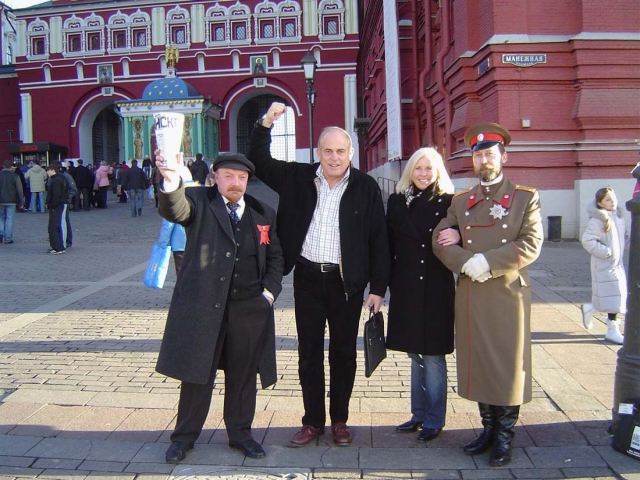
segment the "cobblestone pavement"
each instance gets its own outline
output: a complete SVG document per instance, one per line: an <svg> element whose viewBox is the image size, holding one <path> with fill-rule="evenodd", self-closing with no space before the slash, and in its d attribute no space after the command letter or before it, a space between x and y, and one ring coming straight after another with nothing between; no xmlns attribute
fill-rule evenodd
<svg viewBox="0 0 640 480"><path fill-rule="evenodd" d="M459 447L474 437L480 426L475 404L456 396L455 356L448 356L449 394L446 431L427 445L417 442L414 434L397 434L394 426L410 418L409 361L405 354L392 352L369 380L359 370L354 391L349 422L355 437L352 447L335 448L327 434L302 450L285 447L299 426L303 410L297 372L297 355L291 277L287 277L276 310L279 381L272 389L260 390L253 435L266 446L267 458L254 461L229 448L222 418L223 381L221 375L204 433L182 466L167 465L163 460L176 414L178 383L153 371L175 276L171 267L165 288L156 290L142 286L142 276L161 223L151 200L145 206L142 217L131 218L128 204L119 204L112 195L107 209L71 213L75 244L63 255L47 256L46 214L18 213L13 244L0 246L0 479L28 478L157 480L173 478L318 479L372 478L380 479L595 478L640 479L640 462L613 451L607 430L611 415L617 346L603 342L605 315L597 315L596 327L589 333L582 328L579 304L590 299L589 257L577 241L546 243L541 257L532 268L534 302L533 309L534 400L523 407L517 430L513 463L507 468L490 468L487 456L465 457ZM258 182L251 182L250 192L274 205L278 197ZM359 344L359 365L364 365Z"/></svg>

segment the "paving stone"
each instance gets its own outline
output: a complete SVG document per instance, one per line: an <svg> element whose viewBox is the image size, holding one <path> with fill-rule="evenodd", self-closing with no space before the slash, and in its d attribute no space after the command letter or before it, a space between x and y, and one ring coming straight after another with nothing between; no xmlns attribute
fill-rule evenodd
<svg viewBox="0 0 640 480"><path fill-rule="evenodd" d="M515 478L530 479L538 480L547 479L560 479L564 477L563 473L560 469L544 468L527 469L523 469L511 468L511 471Z"/></svg>
<svg viewBox="0 0 640 480"><path fill-rule="evenodd" d="M111 462L129 462L140 452L144 445L142 442L112 441L92 441L90 451L85 460Z"/></svg>
<svg viewBox="0 0 640 480"><path fill-rule="evenodd" d="M567 468L590 467L606 467L606 463L600 456L594 448L590 447L526 447L526 453L536 468Z"/></svg>
<svg viewBox="0 0 640 480"><path fill-rule="evenodd" d="M73 439L65 439L45 438L27 452L28 455L36 457L67 459L84 459L89 455L92 446L90 442Z"/></svg>
<svg viewBox="0 0 640 480"><path fill-rule="evenodd" d="M430 468L445 469L471 469L476 467L471 457L464 455L461 450L443 449L400 449L379 448L381 449L360 449L360 467L364 469L388 469L389 465L401 465L403 469L409 470Z"/></svg>
<svg viewBox="0 0 640 480"><path fill-rule="evenodd" d="M20 456L24 455L36 445L43 440L41 437L17 436L9 435L0 435L0 451L3 455L12 456Z"/></svg>
<svg viewBox="0 0 640 480"><path fill-rule="evenodd" d="M615 474L609 469L605 467L594 467L590 468L578 468L564 469L562 470L566 478L592 478L600 480L615 480L616 478Z"/></svg>
<svg viewBox="0 0 640 480"><path fill-rule="evenodd" d="M86 460L81 463L80 468L85 470L103 472L114 472L118 473L124 471L127 465L127 462L109 462L90 460Z"/></svg>
<svg viewBox="0 0 640 480"><path fill-rule="evenodd" d="M0 456L0 465L5 466L24 467L28 467L32 466L36 459L32 457L16 456Z"/></svg>
<svg viewBox="0 0 640 480"><path fill-rule="evenodd" d="M461 470L462 478L466 480L487 479L512 479L513 477L509 469L498 468L494 468L490 470Z"/></svg>
<svg viewBox="0 0 640 480"><path fill-rule="evenodd" d="M56 469L73 470L77 469L82 462L82 460L72 459L46 458L38 458L33 464L33 468L52 469Z"/></svg>

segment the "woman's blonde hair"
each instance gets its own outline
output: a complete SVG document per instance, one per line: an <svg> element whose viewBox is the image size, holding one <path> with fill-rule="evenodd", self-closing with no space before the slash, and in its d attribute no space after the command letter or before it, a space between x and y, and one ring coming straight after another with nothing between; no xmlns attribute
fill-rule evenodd
<svg viewBox="0 0 640 480"><path fill-rule="evenodd" d="M418 162L423 158L428 158L431 162L435 175L435 193L439 195L446 193L452 194L455 190L452 182L446 170L442 157L434 148L428 147L424 147L419 149L410 157L396 186L396 193L402 193L413 184L412 175Z"/></svg>
<svg viewBox="0 0 640 480"><path fill-rule="evenodd" d="M601 209L603 208L599 204L609 193L613 193L615 195L613 188L609 187L605 187L600 189L596 192L595 196L596 208ZM611 222L609 217L607 215L604 231L608 233L611 229Z"/></svg>

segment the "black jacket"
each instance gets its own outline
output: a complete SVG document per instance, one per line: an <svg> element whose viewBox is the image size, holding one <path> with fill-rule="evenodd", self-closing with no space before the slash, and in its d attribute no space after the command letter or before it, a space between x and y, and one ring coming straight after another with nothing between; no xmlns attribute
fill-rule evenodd
<svg viewBox="0 0 640 480"><path fill-rule="evenodd" d="M47 188L46 205L48 209L54 209L59 207L68 203L68 193L67 180L60 174L56 174L49 178Z"/></svg>
<svg viewBox="0 0 640 480"><path fill-rule="evenodd" d="M124 176L122 185L124 190L127 191L134 189L139 189L143 190L148 188L148 181L144 172L140 167L136 166L130 168Z"/></svg>
<svg viewBox="0 0 640 480"><path fill-rule="evenodd" d="M79 165L75 170L75 179L76 185L78 189L91 189L93 186L93 176L91 172L88 168L83 165Z"/></svg>
<svg viewBox="0 0 640 480"><path fill-rule="evenodd" d="M394 194L389 197L387 211L391 259L390 294L387 335L387 348L394 350L425 355L443 355L451 353L454 348L454 309L455 285L453 273L438 260L432 250L432 232L441 220L446 216L453 194L433 195L433 183L407 207L404 194Z"/></svg>
<svg viewBox="0 0 640 480"><path fill-rule="evenodd" d="M347 187L342 197L339 210L339 221L343 280L346 294L350 296L370 285L370 294L385 296L389 273L389 255L384 208L379 187L372 177L352 167ZM269 128L257 125L251 136L247 156L256 166L256 176L280 195L277 215L279 232L285 261L285 276L292 270L299 256L316 207L318 193L314 181L319 164L290 163L276 160L270 154L271 137Z"/></svg>
<svg viewBox="0 0 640 480"><path fill-rule="evenodd" d="M23 206L23 190L19 175L9 170L3 169L0 172L0 204L15 204L18 206Z"/></svg>
<svg viewBox="0 0 640 480"><path fill-rule="evenodd" d="M172 193L159 192L159 213L167 220L185 227L187 241L183 260L174 289L156 368L158 372L185 382L204 384L209 378L212 368L218 369L220 365L214 363L214 352L223 318L234 267L237 247L229 216L222 197L216 186L181 188ZM255 238L258 264L262 285L277 298L282 289L283 259L277 232L275 210L245 194L245 213L255 226L268 227L269 243L262 239L259 228L253 228ZM277 381L274 313L269 319L268 331L261 346L262 352L258 368L263 389Z"/></svg>
<svg viewBox="0 0 640 480"><path fill-rule="evenodd" d="M193 180L198 182L202 185L205 185L206 178L209 172L209 169L207 165L204 161L200 159L195 161L189 168L193 178Z"/></svg>

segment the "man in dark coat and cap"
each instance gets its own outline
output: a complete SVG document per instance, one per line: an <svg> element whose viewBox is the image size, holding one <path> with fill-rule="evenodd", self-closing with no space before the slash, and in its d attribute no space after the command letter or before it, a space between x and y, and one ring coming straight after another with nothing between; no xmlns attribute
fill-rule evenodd
<svg viewBox="0 0 640 480"><path fill-rule="evenodd" d="M167 220L185 227L187 239L183 262L179 272L171 303L156 370L182 382L176 425L166 457L168 464L182 461L200 434L208 414L217 368L225 371L224 417L230 445L253 459L266 456L263 447L252 438L251 429L256 403L256 374L260 373L263 389L276 382L275 335L273 303L281 291L284 262L276 228L276 214L273 209L245 193L249 177L255 172L254 165L241 154L222 154L214 162L216 186L185 188L180 179L179 171L162 168L162 157L157 157L157 165L164 179L159 195L159 213Z"/></svg>

